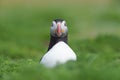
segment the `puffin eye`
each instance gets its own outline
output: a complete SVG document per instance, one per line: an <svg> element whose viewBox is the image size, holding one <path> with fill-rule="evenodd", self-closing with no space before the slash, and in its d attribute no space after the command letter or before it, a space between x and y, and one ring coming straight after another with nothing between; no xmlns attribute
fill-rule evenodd
<svg viewBox="0 0 120 80"><path fill-rule="evenodd" d="M52 22L51 27L53 27L53 23Z"/></svg>
<svg viewBox="0 0 120 80"><path fill-rule="evenodd" d="M67 26L66 22L65 24L64 22L64 26Z"/></svg>

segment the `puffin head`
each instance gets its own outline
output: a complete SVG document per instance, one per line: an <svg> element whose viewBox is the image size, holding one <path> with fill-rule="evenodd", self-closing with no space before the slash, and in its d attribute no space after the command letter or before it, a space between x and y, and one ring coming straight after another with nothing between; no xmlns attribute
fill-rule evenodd
<svg viewBox="0 0 120 80"><path fill-rule="evenodd" d="M63 37L67 35L68 34L68 30L65 20L61 19L55 19L52 23L50 30L50 34L55 37Z"/></svg>

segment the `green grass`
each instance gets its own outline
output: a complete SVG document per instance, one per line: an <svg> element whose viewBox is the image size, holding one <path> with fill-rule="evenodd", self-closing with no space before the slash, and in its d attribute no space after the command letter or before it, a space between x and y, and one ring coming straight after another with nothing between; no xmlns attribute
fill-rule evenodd
<svg viewBox="0 0 120 80"><path fill-rule="evenodd" d="M112 1L112 3L105 4L101 4L81 3L72 4L72 1L69 5L66 1L63 5L61 1L59 5L55 4L58 3L53 1L50 3L46 3L44 1L42 5L42 3L32 4L30 1L30 4L24 4L20 3L19 5L11 4L12 2L7 5L1 3L0 10L0 80L74 80L120 80L119 73L120 75L120 18L120 7L118 1L116 0L117 1ZM40 58L46 53L49 41L49 31L52 20L56 19L57 18L62 18L66 20L69 30L69 44L71 47L75 52L77 56L77 61L75 62L69 62L63 65L59 65L56 67L52 69L47 68L40 64L39 63ZM52 2L54 2L54 6L53 4Z"/></svg>

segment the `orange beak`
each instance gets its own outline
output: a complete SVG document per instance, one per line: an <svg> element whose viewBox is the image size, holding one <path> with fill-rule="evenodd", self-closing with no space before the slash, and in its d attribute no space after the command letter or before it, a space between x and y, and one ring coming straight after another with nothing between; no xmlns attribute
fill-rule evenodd
<svg viewBox="0 0 120 80"><path fill-rule="evenodd" d="M56 31L58 36L62 35L61 34L61 24L59 22L57 25L57 31Z"/></svg>

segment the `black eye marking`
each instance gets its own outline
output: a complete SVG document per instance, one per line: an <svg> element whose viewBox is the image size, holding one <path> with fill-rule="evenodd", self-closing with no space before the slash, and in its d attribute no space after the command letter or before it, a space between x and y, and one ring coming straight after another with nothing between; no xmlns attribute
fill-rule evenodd
<svg viewBox="0 0 120 80"><path fill-rule="evenodd" d="M65 24L64 22L64 26L67 26L66 22Z"/></svg>
<svg viewBox="0 0 120 80"><path fill-rule="evenodd" d="M53 28L53 23L51 25Z"/></svg>

